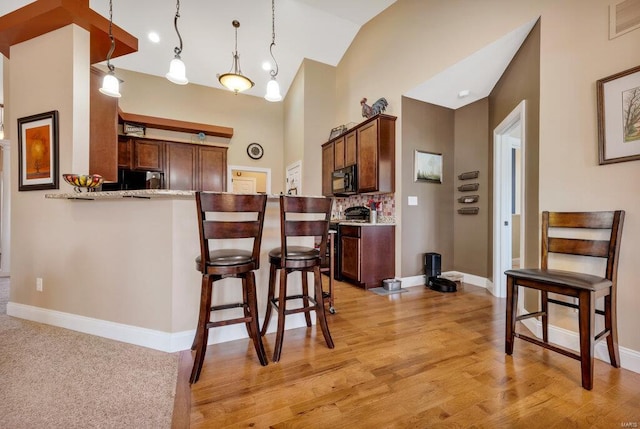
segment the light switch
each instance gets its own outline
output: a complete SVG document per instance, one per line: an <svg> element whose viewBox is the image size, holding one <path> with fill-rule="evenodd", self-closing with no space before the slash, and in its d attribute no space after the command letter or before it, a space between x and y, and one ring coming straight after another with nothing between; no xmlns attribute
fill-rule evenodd
<svg viewBox="0 0 640 429"><path fill-rule="evenodd" d="M418 201L417 196L408 196L408 205L411 206L416 206L418 205Z"/></svg>

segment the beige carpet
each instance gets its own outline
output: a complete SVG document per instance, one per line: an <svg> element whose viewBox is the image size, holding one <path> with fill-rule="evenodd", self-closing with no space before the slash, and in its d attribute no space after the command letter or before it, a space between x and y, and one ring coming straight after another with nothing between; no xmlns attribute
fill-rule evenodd
<svg viewBox="0 0 640 429"><path fill-rule="evenodd" d="M59 428L170 428L178 366L178 355L167 353L15 318L0 313L0 428L12 429Z"/></svg>

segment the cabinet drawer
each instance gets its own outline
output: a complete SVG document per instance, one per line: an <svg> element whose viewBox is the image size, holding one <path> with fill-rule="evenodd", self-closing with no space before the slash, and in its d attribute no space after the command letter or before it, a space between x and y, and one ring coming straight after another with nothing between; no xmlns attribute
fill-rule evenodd
<svg viewBox="0 0 640 429"><path fill-rule="evenodd" d="M344 236L356 237L360 237L361 229L361 228L357 226L341 225L340 226L340 234Z"/></svg>

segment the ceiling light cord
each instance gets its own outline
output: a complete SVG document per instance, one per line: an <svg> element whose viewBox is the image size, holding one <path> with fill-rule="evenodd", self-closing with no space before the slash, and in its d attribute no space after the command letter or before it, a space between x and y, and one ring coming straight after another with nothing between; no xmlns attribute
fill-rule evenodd
<svg viewBox="0 0 640 429"><path fill-rule="evenodd" d="M115 67L109 62L115 50L115 40L113 36L112 29L112 25L113 20L112 1L110 0L109 5L109 36L111 45L107 55L107 67L110 72L114 73Z"/></svg>
<svg viewBox="0 0 640 429"><path fill-rule="evenodd" d="M176 9L176 13L174 19L174 27L178 37L179 41L179 47L175 46L174 51L175 55L179 58L183 48L183 41L180 33L178 27L178 20L180 17L180 2L181 1L177 0Z"/></svg>

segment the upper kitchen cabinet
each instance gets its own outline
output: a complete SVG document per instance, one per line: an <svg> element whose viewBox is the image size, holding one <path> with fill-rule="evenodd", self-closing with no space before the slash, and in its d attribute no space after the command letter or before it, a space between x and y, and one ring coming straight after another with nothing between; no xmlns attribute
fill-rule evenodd
<svg viewBox="0 0 640 429"><path fill-rule="evenodd" d="M197 157L198 163L197 174L199 190L208 191L222 192L226 191L227 155L227 147L199 146Z"/></svg>
<svg viewBox="0 0 640 429"><path fill-rule="evenodd" d="M331 180L332 172L337 169L353 165L357 165L358 184L357 193L393 193L395 189L395 125L396 117L380 114L363 122L344 134L322 145L322 193L326 196L332 196Z"/></svg>
<svg viewBox="0 0 640 429"><path fill-rule="evenodd" d="M380 114L360 124L356 129L357 155L358 193L391 193L395 191L395 117Z"/></svg>
<svg viewBox="0 0 640 429"><path fill-rule="evenodd" d="M89 174L101 174L106 181L117 181L118 171L118 147L117 143L118 103L117 98L106 96L99 92L104 74L102 71L92 67L90 75L90 133L89 156Z"/></svg>
<svg viewBox="0 0 640 429"><path fill-rule="evenodd" d="M334 170L334 142L332 141L322 145L322 194L325 196L332 196L332 174Z"/></svg>
<svg viewBox="0 0 640 429"><path fill-rule="evenodd" d="M164 143L157 141L135 139L133 142L133 162L132 167L134 170L155 171L163 171L164 167Z"/></svg>

